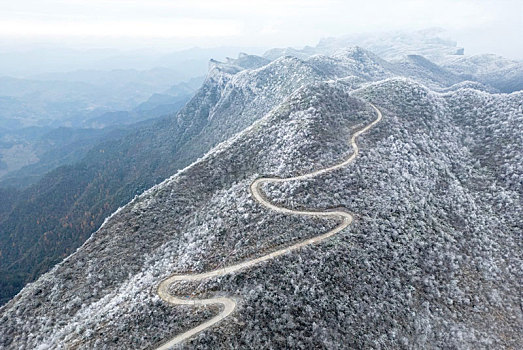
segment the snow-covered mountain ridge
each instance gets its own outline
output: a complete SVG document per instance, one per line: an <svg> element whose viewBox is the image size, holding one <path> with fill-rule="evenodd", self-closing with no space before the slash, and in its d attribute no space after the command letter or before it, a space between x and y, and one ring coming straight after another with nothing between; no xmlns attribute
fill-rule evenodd
<svg viewBox="0 0 523 350"><path fill-rule="evenodd" d="M467 55L464 48L458 46L456 42L445 37L445 30L436 28L411 32L382 33L354 35L337 38L327 38L322 40L314 47L307 46L302 49L287 48L270 50L265 53L265 57L273 60L279 57L288 55L304 59L319 54L331 56L338 51L351 46L361 46L373 52L383 59L393 62L411 61L411 57L421 56L437 64L446 71L456 75L459 80L473 80L490 86L499 91L509 93L523 89L523 62L519 60L512 60L492 54L485 54Z"/></svg>
<svg viewBox="0 0 523 350"><path fill-rule="evenodd" d="M360 48L350 48L330 56L316 55L306 59L285 56L270 63L243 55L240 62L214 63L201 90L166 128L183 150L178 153L180 164L191 165L142 194L112 216L77 252L33 283L0 310L0 345L4 348L148 348L196 325L218 312L214 307L170 306L156 295L156 286L171 273L199 273L256 257L330 230L337 222L311 217L297 217L267 210L252 198L248 186L259 176L286 177L333 165L351 154L350 136L376 118L371 102L383 112L383 120L359 139L360 155L349 166L310 180L266 185L262 189L270 202L290 208L347 208L356 216L353 224L328 241L307 247L237 273L193 284L182 283L171 286L173 294L203 297L226 295L238 299L237 309L230 317L186 342L181 348L375 348L480 347L511 348L521 342L518 275L521 271L521 252L518 246L522 175L521 161L523 93L493 94L471 88L455 75L414 56L406 62L388 62ZM196 163L189 161L205 153Z"/></svg>

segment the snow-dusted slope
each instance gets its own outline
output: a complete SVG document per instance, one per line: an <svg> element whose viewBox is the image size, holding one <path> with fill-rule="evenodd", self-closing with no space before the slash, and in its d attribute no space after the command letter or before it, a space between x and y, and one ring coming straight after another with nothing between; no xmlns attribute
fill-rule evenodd
<svg viewBox="0 0 523 350"><path fill-rule="evenodd" d="M288 218L284 215L268 212L249 196L248 185L260 174L286 175L332 163L339 155L350 151L347 138L352 128L373 118L375 113L369 106L348 96L343 87L326 84L299 91L272 113L230 141L220 146L201 160L138 198L115 215L79 251L37 282L28 287L2 310L6 318L2 325L3 345L29 347L83 344L87 348L103 346L126 347L141 347L161 340L206 316L212 310L194 314L193 307L173 308L162 302L153 291L162 278L176 271L201 271L266 252L275 247L310 236L335 224L312 218ZM21 319L12 316L22 312L28 332L17 334L12 327ZM288 231L288 224L297 229Z"/></svg>
<svg viewBox="0 0 523 350"><path fill-rule="evenodd" d="M354 224L321 244L308 246L246 270L195 283L183 282L171 286L173 294L204 298L225 296L238 302L234 312L220 323L182 344L183 349L276 348L515 348L522 342L520 298L521 252L519 248L521 212L523 93L493 94L458 85L438 93L410 79L397 77L400 65L391 65L358 48L331 56L314 56L306 60L284 57L256 68L247 70L232 60L225 64L215 62L205 85L176 120L176 127L193 156L205 141L208 146L227 138L199 160L143 194L113 215L79 250L0 309L0 348L50 348L109 349L153 347L219 313L215 307L171 306L155 294L159 283L173 273L186 274L208 271L260 256L334 228L338 222L311 217L299 217L267 209L254 199L247 188L258 176L288 177L336 164L351 154L350 136L376 118L369 101L382 110L384 119L358 141L360 152L357 162L311 179L260 186L269 202L292 209L347 207L354 215ZM421 66L436 72L423 60ZM433 75L423 74L437 85ZM189 138L182 131L197 133Z"/></svg>
<svg viewBox="0 0 523 350"><path fill-rule="evenodd" d="M292 57L283 57L271 62L261 57L243 54L236 59L229 59L224 63L211 60L209 73L202 86L191 100L177 115L172 115L110 143L97 145L79 163L67 168L60 168L49 174L33 188L21 195L14 208L0 225L0 247L10 247L1 250L0 269L8 272L3 280L7 282L8 289L19 288L18 283L25 277L17 275L16 271L33 271L35 279L83 243L102 222L105 217L139 193L169 176L202 156L214 146L246 128L278 105L293 92L305 85L324 80L342 79L347 87L358 87L365 83L399 75L412 77L430 86L444 88L454 82L439 71L434 74L424 74L423 70L413 69L401 69L366 50L357 47L340 49L332 56L319 55L303 60Z"/></svg>

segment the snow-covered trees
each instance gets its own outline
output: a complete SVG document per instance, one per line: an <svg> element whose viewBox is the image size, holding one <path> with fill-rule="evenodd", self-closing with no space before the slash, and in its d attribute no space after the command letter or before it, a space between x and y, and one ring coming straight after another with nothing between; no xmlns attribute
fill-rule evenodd
<svg viewBox="0 0 523 350"><path fill-rule="evenodd" d="M362 153L349 167L310 180L263 186L269 200L292 208L334 208L342 206L354 213L355 221L348 229L329 240L244 271L198 283L177 283L170 288L176 295L226 295L239 298L236 312L211 330L202 333L186 344L186 348L337 348L516 347L520 340L519 284L521 253L518 247L520 221L522 94L496 95L460 87L437 93L411 80L394 78L362 85L363 79L382 77L382 70L363 75L373 57L355 49L343 65L343 54L322 67L322 56L306 61L286 57L261 68L244 70L229 67L227 72L210 77L223 85L208 115L224 123L252 124L161 184L146 191L105 222L102 228L79 250L1 309L0 346L34 348L145 348L193 326L217 312L214 308L171 307L160 300L154 291L160 280L173 273L202 272L254 257L326 231L337 223L325 220L276 214L262 207L250 197L249 184L261 175L288 177L332 165L351 155L349 136L376 117L366 100L377 105L385 118L358 141ZM335 80L340 73L359 77ZM257 110L268 112L265 117L256 116ZM330 81L317 82L319 76ZM280 79L280 73L291 80Z"/></svg>

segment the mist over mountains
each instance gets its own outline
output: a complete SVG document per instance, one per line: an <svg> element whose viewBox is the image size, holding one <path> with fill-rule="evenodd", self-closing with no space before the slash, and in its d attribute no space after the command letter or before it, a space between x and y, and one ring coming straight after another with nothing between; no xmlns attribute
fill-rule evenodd
<svg viewBox="0 0 523 350"><path fill-rule="evenodd" d="M521 257L521 201L523 125L523 64L491 55L468 57L453 42L410 38L365 39L369 49L350 45L354 38L324 40L315 48L270 50L262 56L242 54L237 59L211 60L206 78L184 107L157 107L167 100L161 93L147 100L165 116L130 128L104 129L87 141L79 135L80 150L71 163L51 170L35 183L22 189L0 188L0 265L3 302L9 301L0 310L0 348L67 348L90 349L152 348L220 313L218 306L171 306L158 296L155 288L168 275L204 272L257 257L326 232L337 224L336 220L281 214L261 206L248 190L251 183L261 176L289 177L337 164L352 154L350 136L377 118L370 102L380 110L384 118L358 140L360 154L349 166L306 180L267 185L261 189L271 203L296 210L346 208L356 218L350 226L332 238L232 274L197 282L180 282L170 287L171 294L196 298L227 296L237 299L237 307L231 316L179 345L183 348L326 348L515 348L522 342L520 296ZM171 88L164 95L177 96Z"/></svg>

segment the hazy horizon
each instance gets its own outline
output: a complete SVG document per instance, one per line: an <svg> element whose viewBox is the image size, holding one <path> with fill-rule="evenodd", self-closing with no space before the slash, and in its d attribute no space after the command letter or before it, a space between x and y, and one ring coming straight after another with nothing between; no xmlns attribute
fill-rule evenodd
<svg viewBox="0 0 523 350"><path fill-rule="evenodd" d="M146 1L130 0L109 1L97 0L51 0L44 3L33 0L22 0L0 4L0 49L4 52L22 52L31 48L69 48L77 50L108 49L127 52L140 51L163 53L198 47L244 47L264 49L274 47L302 47L306 45L316 45L320 39L354 34L395 31L411 31L434 27L444 28L452 39L465 48L467 54L493 53L514 59L523 59L523 47L519 42L519 35L523 32L522 21L523 6L520 1L512 0L495 1L445 0L438 2L403 0L392 3L382 0L372 0L367 2L330 0L280 1L273 0L244 2L235 0L217 1L200 0L180 3L163 0Z"/></svg>

